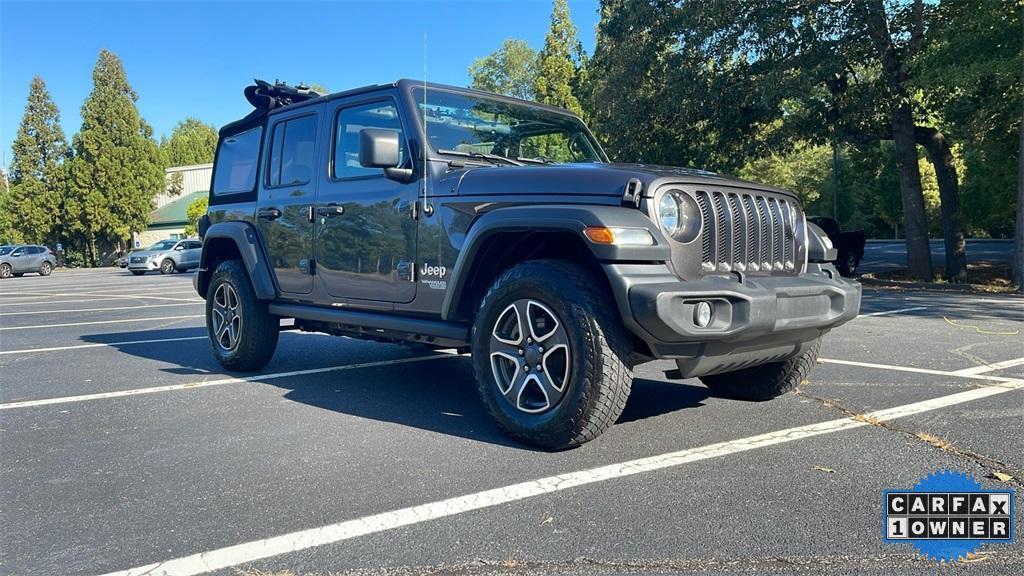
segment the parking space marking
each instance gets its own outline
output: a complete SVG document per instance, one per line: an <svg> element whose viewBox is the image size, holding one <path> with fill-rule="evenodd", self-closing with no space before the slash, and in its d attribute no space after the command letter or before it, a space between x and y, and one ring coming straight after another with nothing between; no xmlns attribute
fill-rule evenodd
<svg viewBox="0 0 1024 576"><path fill-rule="evenodd" d="M55 297L75 297L90 296L94 300L98 298L131 299L150 299L174 301L194 301L196 298L189 298L158 296L154 296L146 294L119 294L80 292L61 292L57 293L47 293L23 298L33 298L34 300L28 301L8 302L0 298L0 304L25 304L46 303L46 298ZM165 294L176 293L179 291L160 291Z"/></svg>
<svg viewBox="0 0 1024 576"><path fill-rule="evenodd" d="M459 357L453 353L442 353L436 355L378 361L334 366L240 377L234 377L212 380L128 390L15 402L0 404L0 410L6 410L89 401L94 400L125 397L171 391L199 389L230 384L269 380L290 377L360 369Z"/></svg>
<svg viewBox="0 0 1024 576"><path fill-rule="evenodd" d="M0 312L0 316L11 316L66 313L89 312L115 311L120 310L135 310L177 306L195 305L206 301L198 299L192 302L184 302L161 304L149 304L132 306L110 307L83 309L69 309L47 310L28 311L18 312Z"/></svg>
<svg viewBox="0 0 1024 576"><path fill-rule="evenodd" d="M102 301L101 299L93 298L86 299L58 300L40 300L16 302L5 302L0 299L0 305L4 308L15 306L42 305L70 304L73 303L94 303ZM184 301L204 302L204 299L197 297L193 299L181 299Z"/></svg>
<svg viewBox="0 0 1024 576"><path fill-rule="evenodd" d="M907 372L952 377L983 380L997 382L1003 382L1014 379L988 375L981 373L968 373L960 371L946 371L931 369L863 362L837 359L819 358L818 363L854 366L858 367Z"/></svg>
<svg viewBox="0 0 1024 576"><path fill-rule="evenodd" d="M917 306L915 307L911 307L893 310L882 311L863 314L858 315L858 318L869 317L882 316L920 310L928 308L924 306Z"/></svg>
<svg viewBox="0 0 1024 576"><path fill-rule="evenodd" d="M1014 359L958 370L952 373L959 376L965 376L976 375L1024 365L1024 358Z"/></svg>
<svg viewBox="0 0 1024 576"><path fill-rule="evenodd" d="M836 432L867 426L870 420L887 421L1024 388L1024 379L970 390L929 400L877 411L865 415L864 419L845 418L785 429L754 436L573 472L566 473L350 520L226 547L104 575L109 576L191 576L233 567L259 560L344 541L363 536L523 500L577 487L636 475Z"/></svg>
<svg viewBox="0 0 1024 576"><path fill-rule="evenodd" d="M39 348L16 350L0 351L0 355L8 355L64 351L102 347L113 347L129 345L172 342L205 339L209 337L204 335L202 336L182 337L113 342L109 343L95 343L54 347Z"/></svg>
<svg viewBox="0 0 1024 576"><path fill-rule="evenodd" d="M65 327L106 324L170 320L176 320L198 318L206 316L200 313L195 315L189 315L165 317L155 317L123 319L81 322L56 324L42 325L14 326L10 327L0 327L0 331L7 331L37 329Z"/></svg>

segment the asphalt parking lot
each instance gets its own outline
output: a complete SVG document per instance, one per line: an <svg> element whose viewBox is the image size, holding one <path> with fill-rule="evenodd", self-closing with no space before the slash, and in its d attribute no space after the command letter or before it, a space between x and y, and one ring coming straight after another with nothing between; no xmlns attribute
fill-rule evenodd
<svg viewBox="0 0 1024 576"><path fill-rule="evenodd" d="M222 371L208 351L201 301L191 288L191 274L133 276L115 268L0 281L0 572L13 575L184 574L294 573L501 574L514 570L536 574L733 573L812 574L949 574L950 569L918 557L911 546L882 543L881 494L887 488L910 488L928 472L949 467L973 473L988 487L1021 487L1024 465L1024 299L1012 296L867 290L861 317L825 337L820 364L799 391L767 403L748 403L712 397L698 381L667 381L668 361L640 366L626 412L608 432L580 449L558 453L539 452L510 442L486 416L476 396L468 357L314 334L284 333L273 361L261 373L240 378ZM1018 521L1017 545L987 546L953 573L1023 574L1024 556ZM1015 477L1006 483L988 477L997 471Z"/></svg>

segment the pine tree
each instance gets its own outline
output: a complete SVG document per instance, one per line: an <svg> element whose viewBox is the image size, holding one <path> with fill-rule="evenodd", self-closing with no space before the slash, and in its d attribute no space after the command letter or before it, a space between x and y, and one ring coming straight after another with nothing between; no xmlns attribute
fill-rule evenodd
<svg viewBox="0 0 1024 576"><path fill-rule="evenodd" d="M195 118L189 117L176 125L171 134L170 138L162 139L160 143L160 148L166 167L209 163L213 162L218 136L216 128L212 125L204 123Z"/></svg>
<svg viewBox="0 0 1024 576"><path fill-rule="evenodd" d="M51 98L42 79L37 76L32 79L24 115L12 147L13 154L10 170L11 189L4 201L4 211L11 215L9 224L11 240L30 243L60 242L63 228L64 181L63 174L63 164L69 153L68 145L61 127L59 110Z"/></svg>
<svg viewBox="0 0 1024 576"><path fill-rule="evenodd" d="M94 265L98 260L97 245L100 241L122 244L132 232L144 228L155 196L164 185L163 162L151 128L141 117L135 105L137 95L128 82L122 63L116 55L104 49L100 51L93 73L94 88L81 108L83 122L81 130L73 139L75 157L71 165L71 189L75 208L79 217L78 230L84 238L88 261Z"/></svg>
<svg viewBox="0 0 1024 576"><path fill-rule="evenodd" d="M538 57L538 73L534 88L535 96L539 102L565 108L582 116L582 107L572 88L578 84L577 79L583 66L584 60L581 46L576 36L576 29L571 19L567 0L554 0L550 28L545 40L545 44Z"/></svg>

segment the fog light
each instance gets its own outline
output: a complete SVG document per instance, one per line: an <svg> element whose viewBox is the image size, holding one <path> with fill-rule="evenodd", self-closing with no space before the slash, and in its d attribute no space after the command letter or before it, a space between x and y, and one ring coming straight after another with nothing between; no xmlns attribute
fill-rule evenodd
<svg viewBox="0 0 1024 576"><path fill-rule="evenodd" d="M694 310L694 321L697 326L703 328L710 325L712 317L712 307L710 303L706 301L701 301L696 304Z"/></svg>

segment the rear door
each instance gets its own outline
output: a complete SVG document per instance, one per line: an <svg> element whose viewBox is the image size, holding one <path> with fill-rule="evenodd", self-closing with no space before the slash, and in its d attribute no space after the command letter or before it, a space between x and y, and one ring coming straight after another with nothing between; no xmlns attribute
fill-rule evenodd
<svg viewBox="0 0 1024 576"><path fill-rule="evenodd" d="M323 105L301 107L297 110L272 116L264 156L266 160L257 203L257 224L283 296L309 294L313 286L313 239L312 212L319 172L315 168L317 164L317 134Z"/></svg>
<svg viewBox="0 0 1024 576"><path fill-rule="evenodd" d="M201 242L194 240L185 240L184 260L186 267L191 268L198 267L201 255Z"/></svg>
<svg viewBox="0 0 1024 576"><path fill-rule="evenodd" d="M317 276L322 287L331 297L366 301L367 306L375 307L382 303L406 303L415 297L414 264L416 252L416 221L412 217L412 208L418 193L418 181L403 183L387 178L381 168L363 168L359 162L360 129L379 128L398 131L404 167L412 167L405 135L408 129L399 113L400 109L391 92L380 92L331 102L327 122L331 132L329 156L330 167L320 184L317 197L316 234Z"/></svg>

